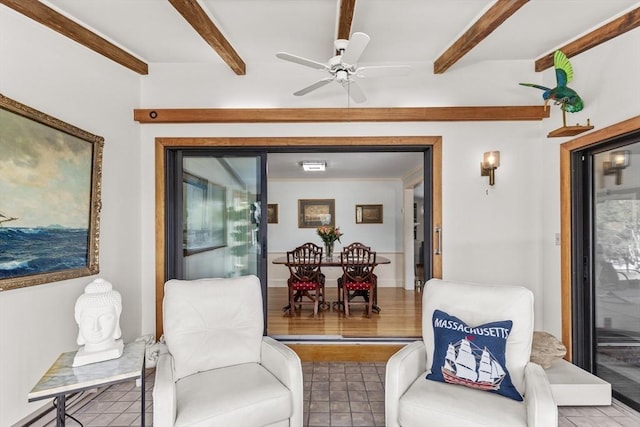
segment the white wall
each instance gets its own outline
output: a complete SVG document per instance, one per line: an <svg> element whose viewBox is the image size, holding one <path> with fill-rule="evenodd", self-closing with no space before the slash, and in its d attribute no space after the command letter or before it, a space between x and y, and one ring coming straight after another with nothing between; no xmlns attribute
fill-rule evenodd
<svg viewBox="0 0 640 427"><path fill-rule="evenodd" d="M287 251L308 241L323 245L314 228L298 228L298 199L335 199L335 225L339 227L343 235L340 242L336 242L334 250L337 254L345 246L353 242L365 243L375 249L378 254L392 260L391 264L376 266L379 287L403 286L403 249L402 229L403 225L402 202L402 182L398 180L340 180L318 179L302 182L291 180L268 180L268 202L278 204L279 220L277 224L268 224L269 260L268 268L268 286L285 286L289 274L286 266L274 265L270 261L277 257L285 256ZM383 204L383 224L355 224L355 204ZM323 268L329 284L334 282L341 273L340 268Z"/></svg>
<svg viewBox="0 0 640 427"><path fill-rule="evenodd" d="M144 125L142 133L143 194L154 194L154 138L177 136L212 137L300 136L385 136L408 135L443 135L443 274L446 279L468 280L484 282L517 283L531 288L540 301L543 297L543 284L541 278L541 269L539 200L538 147L542 130L540 122L478 122L474 123L366 123L304 124ZM149 220L143 222L143 252L147 258L143 272L143 300L152 301L154 296L153 282L155 275L153 257L154 215L154 204L143 204L143 216ZM502 165L497 172L495 187L489 189L488 178L480 176L479 166L483 151L500 150ZM537 328L543 328L543 304L537 304ZM142 97L149 95L158 98L158 93L145 83ZM155 107L173 105L171 98L164 101L157 99L151 105ZM145 317L143 330L153 330L153 317ZM270 192L270 204L276 195ZM516 103L512 100L504 100L505 104ZM153 80L153 73L144 79ZM554 285L559 287L559 276Z"/></svg>
<svg viewBox="0 0 640 427"><path fill-rule="evenodd" d="M131 120L132 110L138 105L139 78L136 74L2 6L0 17L0 92L13 99L87 131L104 137L100 250L100 275L112 282L123 298L122 329L125 340L130 341L140 334L141 317L140 278L140 171L139 126ZM60 353L77 349L76 339L78 331L74 318L74 303L94 276L75 279L0 293L0 425L9 426L48 402L27 403L27 394Z"/></svg>
<svg viewBox="0 0 640 427"><path fill-rule="evenodd" d="M143 194L151 194L153 187L153 145L155 136L255 137L260 136L357 136L442 135L443 142L443 278L485 282L518 283L533 289L536 300L536 327L560 336L561 330L560 277L560 247L555 245L555 235L560 232L559 183L559 144L570 138L546 138L548 132L562 125L560 110L553 105L550 118L539 122L255 124L191 125L143 125ZM275 70L277 65L253 64L262 70L240 78L233 76L223 67L212 65L155 65L142 84L141 99L144 108L197 107L321 107L346 105L326 105L326 96L293 98L290 93L298 84L294 75L283 80ZM489 61L465 66L455 66L445 74L433 76L430 64L414 64L414 72L405 80L395 83L392 91L376 93L367 103L367 107L386 106L477 105L542 105L541 91L520 86L517 82L532 82L554 87L556 78L552 69L535 74L531 61ZM575 73L572 85L585 99L585 111L568 116L569 124L585 123L588 116L597 129L633 116L640 112L640 58L637 47L640 43L640 32L632 31L571 59ZM486 177L479 177L479 164L483 151L500 150L502 166L496 171L496 185L490 188ZM144 264L143 283L151 283L153 279L153 250L142 250L149 257ZM148 219L144 232L147 237L153 236L153 205L144 203L142 216ZM143 291L145 301L153 298L153 290L151 286ZM145 317L147 328L152 329L152 317ZM143 238L143 245L151 245L151 240ZM180 81L180 90L175 90L175 81Z"/></svg>
<svg viewBox="0 0 640 427"><path fill-rule="evenodd" d="M567 125L585 124L589 117L596 130L622 121L640 114L640 31L632 30L606 43L589 50L571 59L574 72L574 81L568 85L574 89L584 98L585 106L583 111L567 115ZM542 260L540 274L545 291L542 297L544 321L545 328L560 337L561 325L560 260L559 247L555 247L554 236L560 229L559 145L573 138L553 138L539 140L540 202L538 207L541 230L538 249ZM561 113L557 107L552 110L552 118L543 122L541 133L545 135L550 131L561 126L562 122ZM555 82L554 70L548 70L543 73L540 83L549 86Z"/></svg>
<svg viewBox="0 0 640 427"><path fill-rule="evenodd" d="M123 330L126 340L155 329L155 209L154 138L160 136L348 136L443 135L443 272L445 278L485 282L520 283L532 289L536 298L536 327L558 335L561 329L560 284L560 248L554 244L554 235L559 232L559 144L568 138L546 139L547 132L562 125L558 107L553 107L551 118L541 122L426 123L381 123L138 125L132 121L132 108L219 107L338 107L346 105L328 105L326 96L294 98L290 92L307 84L295 75L282 75L274 63L253 64L247 76L236 77L224 65L150 65L150 75L141 77L5 8L0 15L0 58L0 92L15 99L86 130L105 137L100 257L102 273L124 295ZM73 304L90 278L84 278L0 293L0 425L9 425L31 412L40 404L26 404L26 394L60 352L76 349ZM535 74L531 61L494 61L454 67L443 75L433 76L430 64L417 64L411 77L393 83L393 89L371 95L367 106L493 105L541 105L540 91L516 85L523 80L554 86L553 70ZM587 116L598 129L640 113L640 32L635 30L571 59L575 70L574 88L585 97L585 112L570 116L570 123L585 122ZM489 188L487 178L479 176L479 164L483 151L500 150L502 163L493 188Z"/></svg>
<svg viewBox="0 0 640 427"><path fill-rule="evenodd" d="M340 251L342 247L357 241L365 243L380 252L402 252L402 184L400 180L359 181L355 180L310 180L303 183L291 180L268 180L268 202L278 204L279 208L279 223L268 225L269 251L282 253L308 241L314 242L321 245L322 243L314 228L298 228L298 199L335 199L335 223L344 235L340 242L336 242L335 250ZM383 224L355 224L355 204L383 204Z"/></svg>

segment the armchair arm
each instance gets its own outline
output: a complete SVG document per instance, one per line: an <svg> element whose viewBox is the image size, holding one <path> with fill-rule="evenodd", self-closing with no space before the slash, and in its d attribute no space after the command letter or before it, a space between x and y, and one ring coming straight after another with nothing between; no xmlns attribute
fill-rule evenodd
<svg viewBox="0 0 640 427"><path fill-rule="evenodd" d="M156 366L155 381L153 391L153 424L157 427L174 427L176 416L176 395L175 382L173 378L173 357L167 352L165 347L165 351L161 351Z"/></svg>
<svg viewBox="0 0 640 427"><path fill-rule="evenodd" d="M525 402L527 410L527 425L530 427L537 427L558 426L558 415L557 406L553 398L549 382L543 368L539 365L530 361L526 366L524 371L525 381Z"/></svg>
<svg viewBox="0 0 640 427"><path fill-rule="evenodd" d="M399 413L399 400L413 382L422 374L426 371L426 349L423 341L417 341L407 345L397 352L388 360L386 368L385 393L385 419L387 427L399 427L398 419Z"/></svg>
<svg viewBox="0 0 640 427"><path fill-rule="evenodd" d="M293 412L291 418L290 426L295 427L302 427L303 423L303 382L301 361L298 356L292 349L281 343L269 337L262 337L261 358L261 365L268 370L291 391Z"/></svg>

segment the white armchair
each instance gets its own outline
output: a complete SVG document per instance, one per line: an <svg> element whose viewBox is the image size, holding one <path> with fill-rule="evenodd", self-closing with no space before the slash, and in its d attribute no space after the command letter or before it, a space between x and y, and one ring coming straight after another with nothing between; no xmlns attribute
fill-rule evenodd
<svg viewBox="0 0 640 427"><path fill-rule="evenodd" d="M406 346L391 357L387 363L385 393L386 427L441 426L469 427L473 426L508 427L526 426L545 427L557 427L557 407L553 399L548 381L542 367L529 361L534 326L533 317L533 293L524 287L450 282L434 279L426 283L422 299L423 309L422 319L423 341L416 341ZM434 350L434 330L432 319L435 310L441 310L459 318L471 327L497 321L512 320L513 324L506 343L505 364L513 384L524 400L519 401L487 391L471 388L461 385L427 380L426 376L430 372Z"/></svg>
<svg viewBox="0 0 640 427"><path fill-rule="evenodd" d="M303 423L303 379L300 359L290 348L264 335L263 304L259 280L255 275L228 279L171 280L166 283L163 305L163 325L167 351L161 352L156 368L156 375L153 393L153 422L155 427L172 426L238 426L249 427L254 426L301 427Z"/></svg>

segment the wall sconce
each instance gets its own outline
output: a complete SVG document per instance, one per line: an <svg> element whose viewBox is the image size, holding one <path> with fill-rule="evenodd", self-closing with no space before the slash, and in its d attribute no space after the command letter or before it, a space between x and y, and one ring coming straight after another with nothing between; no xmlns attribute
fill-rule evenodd
<svg viewBox="0 0 640 427"><path fill-rule="evenodd" d="M604 175L616 175L615 185L622 185L622 171L630 165L630 150L621 150L619 151L614 151L609 154L609 160L603 162L603 171Z"/></svg>
<svg viewBox="0 0 640 427"><path fill-rule="evenodd" d="M500 151L492 151L490 152L485 152L483 156L483 160L481 163L481 176L489 176L489 185L493 186L495 183L495 171L500 165Z"/></svg>
<svg viewBox="0 0 640 427"><path fill-rule="evenodd" d="M326 161L301 161L303 162L299 162L299 164L303 169L306 172L321 172L325 171L327 165Z"/></svg>

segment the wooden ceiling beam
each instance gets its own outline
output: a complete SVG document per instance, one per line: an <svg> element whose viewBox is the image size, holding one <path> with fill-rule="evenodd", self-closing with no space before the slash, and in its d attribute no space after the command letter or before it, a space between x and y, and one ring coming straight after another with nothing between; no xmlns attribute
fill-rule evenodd
<svg viewBox="0 0 640 427"><path fill-rule="evenodd" d="M536 121L549 117L550 110L541 106L490 106L444 107L388 108L309 108L235 109L134 109L134 120L144 124L157 123L292 123L315 122L404 122L449 121Z"/></svg>
<svg viewBox="0 0 640 427"><path fill-rule="evenodd" d="M572 57L612 39L631 30L640 26L640 7L639 7L602 26L591 32L573 41L558 49L565 53L567 57ZM553 59L555 50L535 61L535 71L540 72L553 66Z"/></svg>
<svg viewBox="0 0 640 427"><path fill-rule="evenodd" d="M146 63L98 35L58 12L37 0L0 0L0 3L57 32L65 36L107 58L133 71L142 75L148 75L148 66Z"/></svg>
<svg viewBox="0 0 640 427"><path fill-rule="evenodd" d="M442 74L494 31L507 19L530 0L497 0L480 18L441 55L434 61L434 74Z"/></svg>
<svg viewBox="0 0 640 427"><path fill-rule="evenodd" d="M197 0L168 0L172 5L194 29L218 54L230 67L237 75L246 75L246 69L245 63L198 3Z"/></svg>
<svg viewBox="0 0 640 427"><path fill-rule="evenodd" d="M337 39L349 39L351 32L354 11L355 9L356 0L341 0L340 5L340 10L338 26Z"/></svg>

